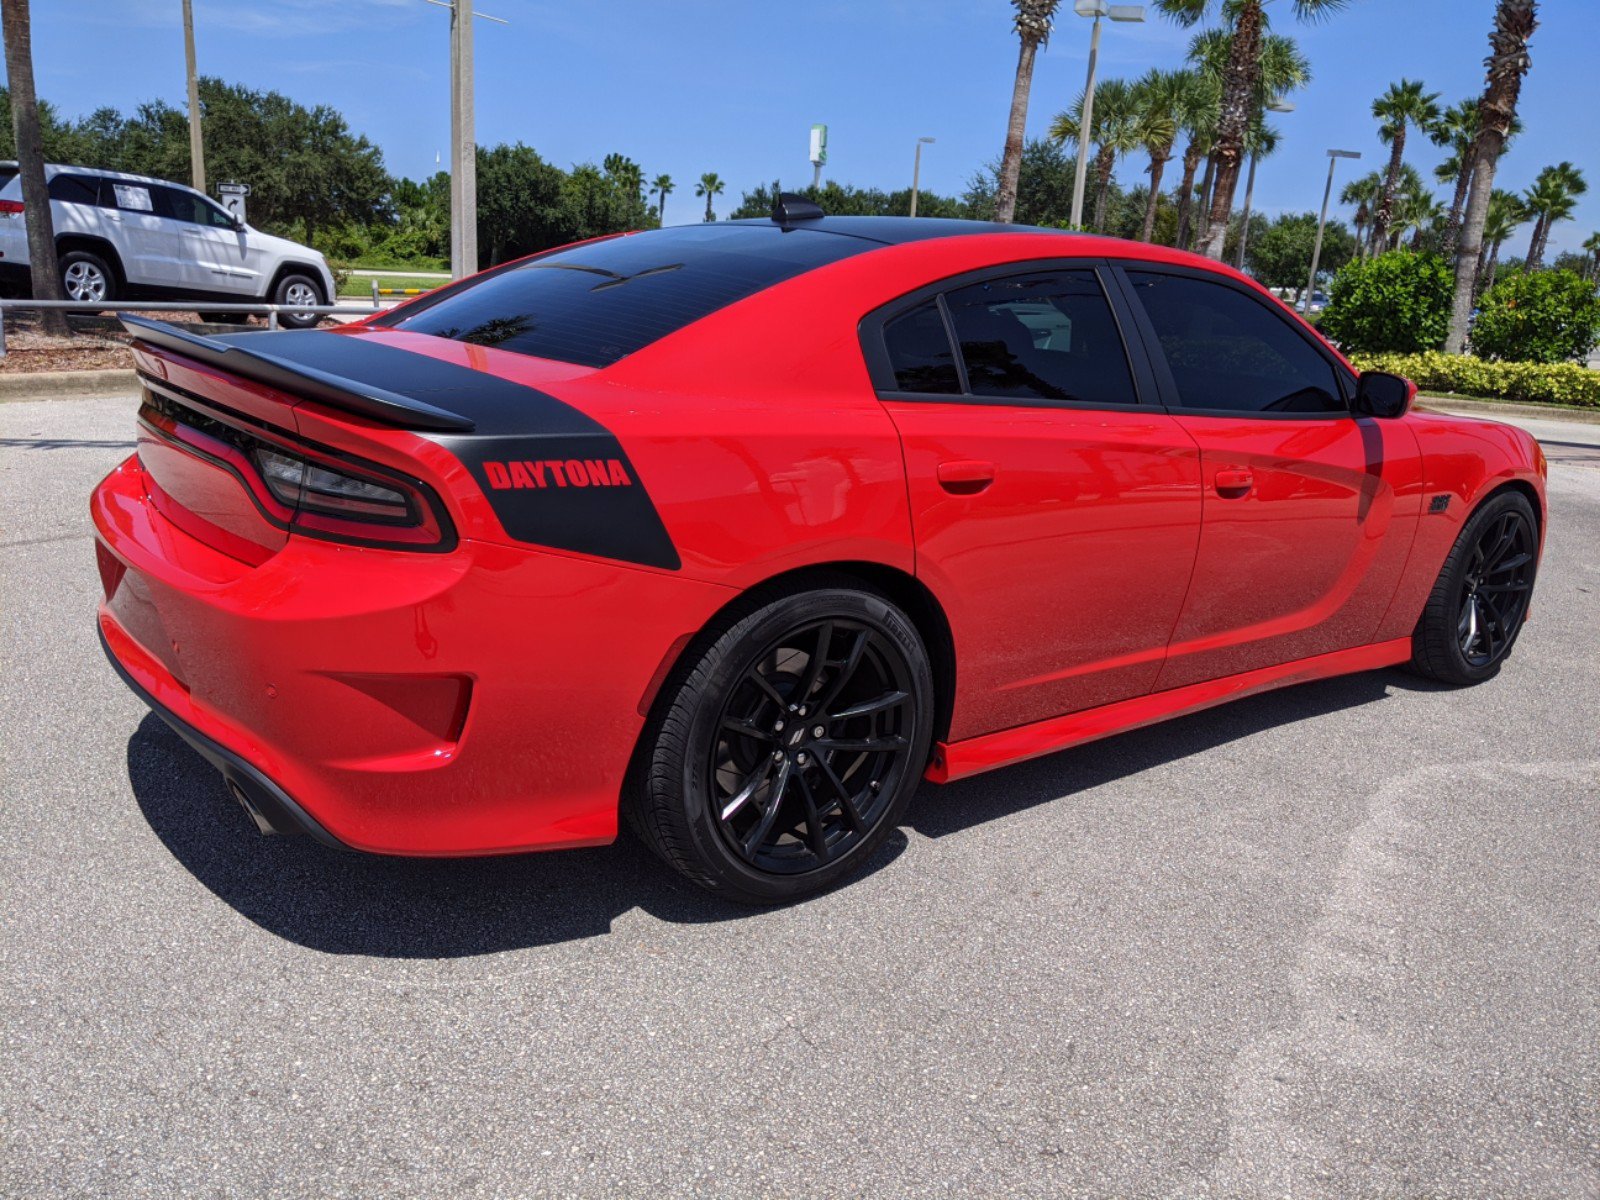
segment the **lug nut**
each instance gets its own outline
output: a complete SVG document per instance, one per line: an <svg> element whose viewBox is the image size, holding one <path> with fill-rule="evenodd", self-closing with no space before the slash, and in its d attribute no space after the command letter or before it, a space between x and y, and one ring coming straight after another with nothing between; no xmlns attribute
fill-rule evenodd
<svg viewBox="0 0 1600 1200"><path fill-rule="evenodd" d="M784 720L778 719L780 720L775 721L773 728L774 732L782 732L785 726Z"/></svg>
<svg viewBox="0 0 1600 1200"><path fill-rule="evenodd" d="M773 761L780 764L784 758L784 754L781 750L774 752Z"/></svg>
<svg viewBox="0 0 1600 1200"><path fill-rule="evenodd" d="M807 711L806 707L802 706L797 710L799 716L803 717L807 715Z"/></svg>
<svg viewBox="0 0 1600 1200"><path fill-rule="evenodd" d="M826 732L825 726L819 725L814 727L812 733L814 738L822 738Z"/></svg>
<svg viewBox="0 0 1600 1200"><path fill-rule="evenodd" d="M806 752L802 751L796 757L797 764L804 765L809 761L809 757Z"/></svg>

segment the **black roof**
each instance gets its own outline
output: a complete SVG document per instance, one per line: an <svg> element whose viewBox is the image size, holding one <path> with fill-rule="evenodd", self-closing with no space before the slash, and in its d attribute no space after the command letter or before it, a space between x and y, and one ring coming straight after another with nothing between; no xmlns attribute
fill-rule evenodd
<svg viewBox="0 0 1600 1200"><path fill-rule="evenodd" d="M1016 233L1064 233L1069 231L998 222L947 218L884 216L826 216L789 222L785 227L792 230L815 230L893 245L939 237L981 234ZM728 221L721 224L771 227L776 223L768 217Z"/></svg>

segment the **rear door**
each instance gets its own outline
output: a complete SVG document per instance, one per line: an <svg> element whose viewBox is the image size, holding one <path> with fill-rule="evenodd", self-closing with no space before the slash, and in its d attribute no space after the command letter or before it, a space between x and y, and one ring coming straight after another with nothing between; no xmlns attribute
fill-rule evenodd
<svg viewBox="0 0 1600 1200"><path fill-rule="evenodd" d="M1201 505L1198 452L1178 422L1153 403L1154 383L1141 357L1130 358L1123 333L1126 311L1099 263L1079 260L1013 265L928 287L874 313L863 324L863 344L880 398L898 427L904 448L919 573L943 600L951 620L962 683L949 737L958 740L1144 694L1154 684L1187 587L1199 534Z"/></svg>
<svg viewBox="0 0 1600 1200"><path fill-rule="evenodd" d="M1354 382L1347 368L1287 312L1242 283L1195 269L1131 265L1117 272L1128 290L1168 406L1200 448L1205 512L1192 584L1157 687L1161 690L1367 644L1393 595L1415 530L1420 494L1419 454L1406 423L1354 417L1349 407Z"/></svg>

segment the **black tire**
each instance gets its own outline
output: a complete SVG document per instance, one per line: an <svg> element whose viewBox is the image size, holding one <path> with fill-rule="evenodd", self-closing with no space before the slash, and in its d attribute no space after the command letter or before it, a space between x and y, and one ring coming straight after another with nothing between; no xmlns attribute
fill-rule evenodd
<svg viewBox="0 0 1600 1200"><path fill-rule="evenodd" d="M624 807L635 832L661 858L692 881L717 894L748 904L782 904L821 892L860 867L894 829L920 780L930 749L934 693L928 654L912 622L886 598L849 581L770 599L728 622L682 672L646 732L642 764ZM822 667L813 672L820 644Z"/></svg>
<svg viewBox="0 0 1600 1200"><path fill-rule="evenodd" d="M117 298L118 282L115 272L104 258L83 250L71 250L60 256L58 262L64 298L84 302L111 302Z"/></svg>
<svg viewBox="0 0 1600 1200"><path fill-rule="evenodd" d="M273 290L272 302L276 304L309 303L322 304L327 303L320 284L309 276L301 273L290 273L281 278ZM278 314L279 324L296 329L314 328L323 319L316 313L297 314L288 312ZM305 298L308 292L311 299Z"/></svg>
<svg viewBox="0 0 1600 1200"><path fill-rule="evenodd" d="M1530 501L1519 491L1501 491L1482 504L1465 523L1442 569L1414 633L1412 667L1419 673L1448 684L1471 685L1493 677L1511 652L1527 614L1537 567L1539 536L1536 514Z"/></svg>

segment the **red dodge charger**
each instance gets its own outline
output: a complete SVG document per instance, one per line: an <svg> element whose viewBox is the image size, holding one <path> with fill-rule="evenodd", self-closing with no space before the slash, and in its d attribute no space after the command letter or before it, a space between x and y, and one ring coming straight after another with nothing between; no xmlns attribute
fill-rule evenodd
<svg viewBox="0 0 1600 1200"><path fill-rule="evenodd" d="M1275 686L1399 663L1457 685L1496 673L1527 615L1545 527L1544 460L1530 436L1499 424L1411 412L1412 386L1395 376L1356 372L1307 325L1247 277L1189 254L1105 238L976 222L828 217L788 196L771 219L673 228L582 243L495 268L346 329L201 337L129 317L143 393L136 450L93 493L105 649L122 678L210 762L261 829L387 855L473 855L610 843L622 815L669 865L718 894L761 904L812 894L859 867L897 822L921 779L944 782Z"/></svg>

